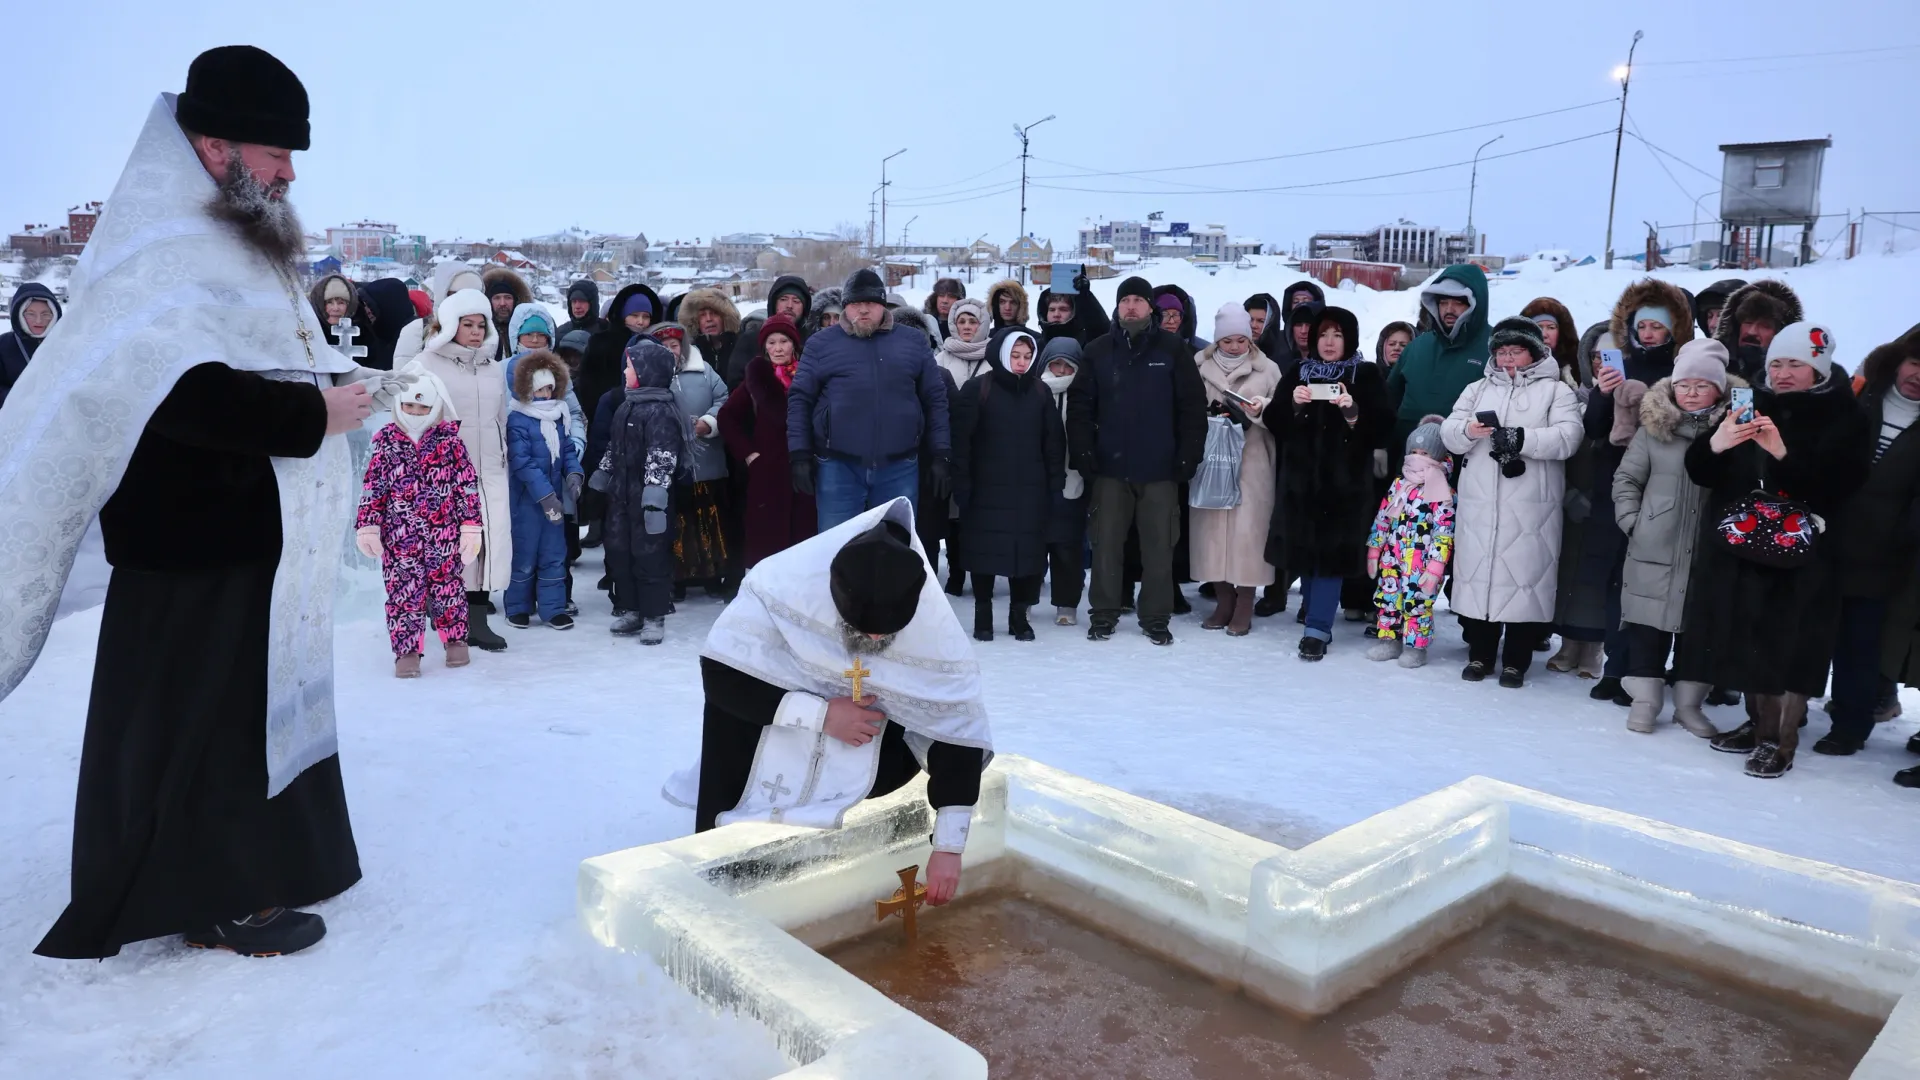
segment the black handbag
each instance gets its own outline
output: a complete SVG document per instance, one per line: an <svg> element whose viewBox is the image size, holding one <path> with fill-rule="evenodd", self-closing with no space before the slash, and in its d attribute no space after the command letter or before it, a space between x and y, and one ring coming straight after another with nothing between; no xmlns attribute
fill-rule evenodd
<svg viewBox="0 0 1920 1080"><path fill-rule="evenodd" d="M1800 500L1757 490L1730 503L1723 510L1715 532L1720 545L1736 557L1765 566L1786 569L1802 565L1814 556L1819 536L1825 531L1825 521Z"/></svg>

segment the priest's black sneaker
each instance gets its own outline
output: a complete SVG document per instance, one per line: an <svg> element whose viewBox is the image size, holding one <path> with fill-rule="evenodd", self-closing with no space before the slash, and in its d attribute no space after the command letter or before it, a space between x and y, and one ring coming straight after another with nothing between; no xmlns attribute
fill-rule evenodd
<svg viewBox="0 0 1920 1080"><path fill-rule="evenodd" d="M1463 669L1461 675L1462 681L1477 682L1484 681L1490 670L1490 664L1480 661L1470 661Z"/></svg>
<svg viewBox="0 0 1920 1080"><path fill-rule="evenodd" d="M529 627L531 623L531 618L529 614L523 613L517 614L510 614L506 616L506 621L508 625L516 629L525 629Z"/></svg>
<svg viewBox="0 0 1920 1080"><path fill-rule="evenodd" d="M1154 646L1171 646L1174 642L1174 638L1169 629L1163 628L1144 628L1143 633Z"/></svg>
<svg viewBox="0 0 1920 1080"><path fill-rule="evenodd" d="M1757 745L1756 725L1750 718L1736 728L1713 737L1709 740L1711 748L1717 751L1729 753L1750 753Z"/></svg>
<svg viewBox="0 0 1920 1080"><path fill-rule="evenodd" d="M545 620L547 625L556 630L571 630L575 625L575 621L570 615L563 613L549 620Z"/></svg>
<svg viewBox="0 0 1920 1080"><path fill-rule="evenodd" d="M325 934L325 924L319 915L280 908L271 908L239 920L221 922L208 930L184 935L183 942L190 947L202 949L222 949L249 957L271 957L288 955L304 950L321 940Z"/></svg>
<svg viewBox="0 0 1920 1080"><path fill-rule="evenodd" d="M1758 778L1776 778L1791 770L1793 763L1793 751L1783 749L1773 742L1760 742L1751 753L1745 765L1745 771L1748 776Z"/></svg>
<svg viewBox="0 0 1920 1080"><path fill-rule="evenodd" d="M1517 667L1503 667L1498 678L1498 684L1504 688L1522 688L1524 684L1524 675Z"/></svg>
<svg viewBox="0 0 1920 1080"><path fill-rule="evenodd" d="M1325 658L1327 650L1327 642L1319 638L1307 636L1299 640L1297 655L1300 660L1308 662L1317 662Z"/></svg>

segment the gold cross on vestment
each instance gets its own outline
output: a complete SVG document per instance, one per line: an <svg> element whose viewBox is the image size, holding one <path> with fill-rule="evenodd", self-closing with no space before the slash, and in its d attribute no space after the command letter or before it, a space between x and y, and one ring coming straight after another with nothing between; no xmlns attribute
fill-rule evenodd
<svg viewBox="0 0 1920 1080"><path fill-rule="evenodd" d="M890 899L876 901L876 921L883 921L890 915L897 913L903 918L907 938L910 942L917 938L916 908L926 901L927 886L916 882L920 867L915 865L897 871L902 884Z"/></svg>
<svg viewBox="0 0 1920 1080"><path fill-rule="evenodd" d="M852 700L857 704L863 700L863 680L871 675L872 671L863 667L861 660L856 657L852 668L842 672L843 676L849 678L852 682Z"/></svg>

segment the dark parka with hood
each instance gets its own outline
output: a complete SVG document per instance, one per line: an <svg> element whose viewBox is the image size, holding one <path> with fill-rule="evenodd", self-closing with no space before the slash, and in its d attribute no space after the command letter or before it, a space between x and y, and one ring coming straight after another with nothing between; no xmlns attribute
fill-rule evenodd
<svg viewBox="0 0 1920 1080"><path fill-rule="evenodd" d="M1878 577L1878 591L1868 595L1884 595L1890 600L1881 638L1881 672L1909 686L1920 685L1920 567L1916 567L1920 545L1920 492L1916 492L1916 456L1920 456L1920 422L1906 428L1874 465L1866 484L1849 504L1843 551L1846 596L1869 579ZM1899 392L1893 387L1899 367L1907 358L1920 358L1920 324L1894 341L1875 348L1861 365L1863 411L1868 432L1877 439L1885 395ZM1904 504L1899 497L1902 491L1908 493Z"/></svg>
<svg viewBox="0 0 1920 1080"><path fill-rule="evenodd" d="M1051 393L1040 379L1039 339L1028 330L1009 326L991 334L987 352L989 368L960 388L953 402L953 483L961 520L958 566L975 574L1008 577L1037 577L1046 571L1046 534L1055 497L1065 483L1065 432ZM1033 350L1033 364L1018 376L1006 367L1015 340L1025 339Z"/></svg>
<svg viewBox="0 0 1920 1080"><path fill-rule="evenodd" d="M1112 323L1103 307L1090 291L1083 290L1074 294L1057 294L1048 288L1040 293L1035 314L1038 319L1042 345L1056 337L1071 336L1083 347L1095 337L1107 333ZM1050 300L1056 296L1070 296L1074 303L1074 315L1065 324L1053 324L1045 321Z"/></svg>
<svg viewBox="0 0 1920 1080"><path fill-rule="evenodd" d="M606 393L624 385L625 351L634 334L626 328L621 312L628 300L636 295L645 297L653 307L653 326L662 323L663 306L657 294L645 284L635 283L624 287L616 293L608 310L606 327L592 335L582 360L576 395L589 418L590 438L605 440L605 433L592 430L600 403ZM598 465L590 453L589 468Z"/></svg>
<svg viewBox="0 0 1920 1080"><path fill-rule="evenodd" d="M582 278L570 284L566 292L566 313L569 318L556 331L556 342L572 330L582 330L591 335L607 329L610 321L601 313L599 305L599 292L597 284L592 279ZM588 315L581 319L572 319L572 305L577 300L584 300L588 305Z"/></svg>
<svg viewBox="0 0 1920 1080"><path fill-rule="evenodd" d="M1293 300L1294 294L1305 291L1311 295L1310 303L1323 308L1326 302L1323 287L1311 279L1302 279L1288 286L1276 301L1265 294L1256 294L1269 302L1269 318L1256 343L1263 353L1283 368L1300 357L1300 353L1293 345L1290 335L1289 317L1300 302ZM1254 299L1250 297L1246 304L1251 305Z"/></svg>
<svg viewBox="0 0 1920 1080"><path fill-rule="evenodd" d="M1757 386L1765 384L1766 349L1760 345L1741 345L1739 328L1742 321L1770 320L1776 330L1804 320L1805 316L1799 298L1787 284L1777 279L1763 279L1738 288L1727 298L1714 338L1726 346L1732 360L1729 370Z"/></svg>
<svg viewBox="0 0 1920 1080"><path fill-rule="evenodd" d="M26 330L22 313L28 302L37 299L45 301L53 309L55 320L48 328L49 333L63 313L60 303L52 291L40 283L26 283L19 287L10 301L9 312L11 330L0 336L0 405L4 405L8 395L22 374L44 338L34 336Z"/></svg>
<svg viewBox="0 0 1920 1080"><path fill-rule="evenodd" d="M1179 301L1181 314L1178 336L1192 348L1196 355L1212 343L1197 335L1198 323L1196 309L1191 297L1184 289L1174 285L1162 285L1153 290L1153 315L1157 325L1162 309L1160 303L1163 297L1172 296Z"/></svg>
<svg viewBox="0 0 1920 1080"><path fill-rule="evenodd" d="M698 347L702 355L729 386L737 385L737 381L728 379L726 369L741 335L741 317L731 299L718 289L704 288L690 291L682 298L675 319L685 328L687 340ZM721 328L719 334L707 335L700 332L700 315L705 312L712 312L718 316Z"/></svg>
<svg viewBox="0 0 1920 1080"><path fill-rule="evenodd" d="M1589 518L1596 512L1606 514L1608 504L1593 504L1595 458L1597 450L1592 439L1587 437L1566 464L1566 489L1562 541L1558 565L1555 623L1563 634L1574 630L1582 641L1601 641L1607 630L1608 580L1611 565L1598 561L1594 567L1586 566L1586 542ZM1609 331L1607 322L1597 322L1588 327L1579 338L1577 368L1580 384L1575 393L1582 397L1583 416L1586 397L1592 394L1592 355Z"/></svg>
<svg viewBox="0 0 1920 1080"><path fill-rule="evenodd" d="M1397 412L1394 427L1387 443L1390 475L1396 474L1407 438L1423 417L1432 414L1447 416L1462 392L1485 375L1489 354L1488 286L1483 269L1470 263L1447 267L1419 296L1420 307L1435 328L1420 334L1411 342L1387 377L1387 395ZM1437 305L1441 295L1461 295L1469 301L1468 310L1460 316L1449 333L1440 323Z"/></svg>
<svg viewBox="0 0 1920 1080"><path fill-rule="evenodd" d="M509 324L512 310L533 302L532 291L522 275L508 267L496 266L486 269L481 275L483 290L490 302L492 298L502 287L510 292L515 302L506 317L491 316L497 334L495 362L501 362L518 351L517 343L509 341Z"/></svg>
<svg viewBox="0 0 1920 1080"><path fill-rule="evenodd" d="M987 306L991 329L999 329L1006 326L1026 326L1032 318L1028 293L1021 283L1009 277L993 285L987 295ZM1003 318L1000 309L1000 300L1003 295L1011 295L1017 304L1014 318L1010 321Z"/></svg>

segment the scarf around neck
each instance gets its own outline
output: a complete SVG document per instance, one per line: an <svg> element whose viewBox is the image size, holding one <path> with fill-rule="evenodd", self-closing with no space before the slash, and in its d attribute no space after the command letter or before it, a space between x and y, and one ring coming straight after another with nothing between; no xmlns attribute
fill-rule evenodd
<svg viewBox="0 0 1920 1080"><path fill-rule="evenodd" d="M560 431L569 424L570 418L565 401L560 399L522 401L516 398L511 405L513 411L533 417L539 422L541 433L553 461L560 461Z"/></svg>

